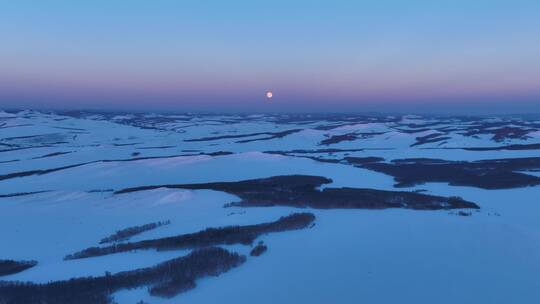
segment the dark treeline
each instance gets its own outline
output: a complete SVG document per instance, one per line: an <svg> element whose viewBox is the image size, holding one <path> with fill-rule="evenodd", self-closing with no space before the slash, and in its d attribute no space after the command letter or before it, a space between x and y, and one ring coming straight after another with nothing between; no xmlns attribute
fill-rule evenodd
<svg viewBox="0 0 540 304"><path fill-rule="evenodd" d="M507 139L525 139L529 138L528 134L537 130L536 128L532 128L528 126L525 127L521 126L515 126L513 127L501 122L501 123L490 124L486 123L479 125L474 126L470 128L465 132L461 135L470 136L475 136L483 134L488 134L493 135L491 139L497 142L501 142ZM499 128L494 128L492 127L499 125Z"/></svg>
<svg viewBox="0 0 540 304"><path fill-rule="evenodd" d="M384 158L378 157L345 157L344 160L349 163L358 164L364 164L377 162L381 162L385 160Z"/></svg>
<svg viewBox="0 0 540 304"><path fill-rule="evenodd" d="M517 144L509 145L494 147L474 147L452 148L445 148L448 149L461 149L471 151L490 151L511 150L540 150L540 146L539 142L534 144Z"/></svg>
<svg viewBox="0 0 540 304"><path fill-rule="evenodd" d="M250 252L250 256L259 256L266 252L268 248L267 247L264 243L261 242L255 246Z"/></svg>
<svg viewBox="0 0 540 304"><path fill-rule="evenodd" d="M170 224L170 220L166 221L161 221L147 224L138 226L131 227L116 231L115 233L107 237L103 238L100 242L100 244L110 243L115 242L123 241L127 240L132 237L143 232L158 228L158 227Z"/></svg>
<svg viewBox="0 0 540 304"><path fill-rule="evenodd" d="M339 143L345 141L353 141L357 139L358 139L358 135L355 133L348 133L346 134L338 135L334 135L326 139L322 140L319 144L320 145L330 145Z"/></svg>
<svg viewBox="0 0 540 304"><path fill-rule="evenodd" d="M65 152L56 152L52 153L37 157L31 158L34 159L40 159L52 157L57 156L59 156L72 153L72 151L69 151Z"/></svg>
<svg viewBox="0 0 540 304"><path fill-rule="evenodd" d="M113 274L106 273L106 275L98 277L86 277L40 284L17 282L0 282L0 304L26 304L35 303L58 304L105 304L112 303L112 294L119 290L150 285L149 294L162 297L171 297L195 287L195 281L200 278L208 276L216 276L240 265L245 262L245 257L221 248L212 247L194 251L186 256L177 258L164 262L152 267L145 268Z"/></svg>
<svg viewBox="0 0 540 304"><path fill-rule="evenodd" d="M495 122L489 122L479 118L454 117L452 120L438 118L438 121L434 123L416 124L401 124L400 128L396 128L398 131L408 133L415 133L435 130L442 133L441 135L448 135L449 132L455 132L460 135L471 137L476 137L479 135L492 135L491 140L498 142L510 139L519 139L524 140L530 138L529 134L539 130L540 126L536 123L525 120L510 120ZM459 119L459 124L455 121ZM410 129L402 129L406 127ZM467 122L466 125L462 123Z"/></svg>
<svg viewBox="0 0 540 304"><path fill-rule="evenodd" d="M360 188L326 188L318 190L321 185L331 183L331 179L318 176L296 175L291 175L233 182L224 182L196 184L145 186L121 190L114 193L126 193L154 189L162 187L171 188L196 189L208 189L230 193L240 197L242 201L230 203L226 206L241 206L245 207L256 206L277 206L308 207L320 209L368 209L401 208L423 210L468 208L479 209L477 205L457 197L443 197L412 192L396 191L389 191Z"/></svg>
<svg viewBox="0 0 540 304"><path fill-rule="evenodd" d="M450 139L452 138L447 136L442 136L446 134L442 133L433 133L425 136L416 137L416 142L410 145L412 147L421 145L429 143L433 143L443 141Z"/></svg>
<svg viewBox="0 0 540 304"><path fill-rule="evenodd" d="M397 187L408 187L429 182L445 182L451 185L462 186L471 186L484 189L504 189L540 185L540 177L538 177L518 172L529 170L540 169L540 157L532 157L528 158L497 159L474 161L470 162L464 161L451 161L436 159L428 159L424 158L414 159L404 159L394 160L389 163L378 162L365 164L349 161L350 163L361 167L390 175L395 178Z"/></svg>
<svg viewBox="0 0 540 304"><path fill-rule="evenodd" d="M212 156L221 156L233 154L232 152L224 151L215 151L217 152L205 153L201 152L196 154L182 154L162 156L133 157L126 159L109 159L97 160L80 163L59 167L47 169L40 169L25 171L8 173L0 176L0 181L3 180L36 175L44 175L56 172L79 167L87 165L100 163L121 162L129 162L142 160L155 159L162 159L179 157L188 156L205 155Z"/></svg>
<svg viewBox="0 0 540 304"><path fill-rule="evenodd" d="M0 198L6 198L13 197L24 196L37 194L49 192L50 191L36 191L32 192L22 192L16 193L4 194L0 194Z"/></svg>
<svg viewBox="0 0 540 304"><path fill-rule="evenodd" d="M278 132L265 132L251 133L243 134L229 135L225 135L206 137L201 138L189 139L183 140L186 142L194 142L209 141L225 139L236 139L266 135L269 137L249 139L237 141L236 143L245 143L255 141L272 139L285 137L285 136L302 131L304 129L292 129L290 130L286 130Z"/></svg>
<svg viewBox="0 0 540 304"><path fill-rule="evenodd" d="M356 149L348 149L330 148L326 148L324 149L304 149L282 150L274 150L264 151L264 153L273 154L283 155L296 154L318 154L325 153L332 154L330 153L351 152L359 152L367 150L367 149L358 148Z"/></svg>
<svg viewBox="0 0 540 304"><path fill-rule="evenodd" d="M3 276L18 273L30 268L31 268L37 265L39 263L36 261L25 261L5 260L0 260L0 276Z"/></svg>
<svg viewBox="0 0 540 304"><path fill-rule="evenodd" d="M338 135L334 135L326 139L322 140L319 144L320 145L330 145L339 143L345 141L354 141L358 139L364 139L371 138L375 136L384 134L387 132L351 132L353 133L349 133Z"/></svg>
<svg viewBox="0 0 540 304"><path fill-rule="evenodd" d="M307 227L315 220L315 216L310 213L296 213L281 218L273 222L243 226L232 226L217 228L208 228L199 232L174 236L170 237L117 244L105 247L91 247L67 256L64 258L67 260L79 259L106 255L116 253L125 252L133 250L146 249L167 250L196 248L227 244L242 244L249 245L262 234L292 230L302 229Z"/></svg>
<svg viewBox="0 0 540 304"><path fill-rule="evenodd" d="M271 136L266 137L251 139L240 140L235 142L236 143L247 143L257 141L261 141L275 139L282 138L291 134L297 133L301 131L303 131L303 129L290 129L292 130L288 130L277 132L268 132L268 136L269 134Z"/></svg>
<svg viewBox="0 0 540 304"><path fill-rule="evenodd" d="M272 133L268 132L259 132L257 133L238 134L234 135L224 135L205 137L201 138L189 139L185 139L184 142L196 142L209 141L225 139L234 139L264 135L269 135Z"/></svg>

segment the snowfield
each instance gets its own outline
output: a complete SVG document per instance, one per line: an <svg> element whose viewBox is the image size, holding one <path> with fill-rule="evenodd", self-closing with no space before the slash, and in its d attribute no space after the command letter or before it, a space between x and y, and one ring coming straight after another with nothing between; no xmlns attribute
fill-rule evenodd
<svg viewBox="0 0 540 304"><path fill-rule="evenodd" d="M44 283L91 276L96 277L149 267L190 253L194 248L171 250L135 250L81 259L65 260L66 255L99 245L101 239L123 229L163 221L171 223L135 235L124 242L137 242L194 233L213 227L245 226L267 223L296 212L310 212L317 218L309 228L262 234L253 244L223 243L216 246L246 256L246 262L219 275L197 279L195 287L168 298L150 295L150 284L116 290L109 300L119 303L343 303L538 303L540 296L540 121L516 117L449 117L334 115L183 115L72 112L0 111L0 237L3 241L0 260L37 261L37 266L0 277L0 281ZM239 201L239 197L224 191L167 187L162 186L247 181L283 175L321 176L333 181L318 188L350 188L413 192L444 197L458 197L479 205L479 209L448 209L418 210L404 209L394 200L390 208L297 208L279 205L223 208L226 204ZM417 170L431 170L428 175L413 176L423 182L396 188L396 176L374 169L373 163L392 164L405 159ZM418 159L430 159L428 165L447 164L450 160L458 173L438 176L437 167L424 167ZM269 249L259 257L250 256L250 250L261 240ZM124 188L160 186L154 189L119 194ZM494 168L492 164L508 160L509 167ZM479 187L474 181L484 178L490 187ZM9 291L0 288L0 304Z"/></svg>

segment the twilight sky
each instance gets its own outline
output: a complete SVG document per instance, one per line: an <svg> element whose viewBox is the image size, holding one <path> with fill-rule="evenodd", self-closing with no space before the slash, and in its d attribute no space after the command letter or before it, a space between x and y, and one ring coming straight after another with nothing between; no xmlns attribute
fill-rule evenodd
<svg viewBox="0 0 540 304"><path fill-rule="evenodd" d="M243 1L236 0L117 1L0 0L0 107L140 110L269 111L356 111L513 112L540 111L540 0L372 0L342 1L293 0ZM273 89L274 99L268 103L264 97L265 89Z"/></svg>

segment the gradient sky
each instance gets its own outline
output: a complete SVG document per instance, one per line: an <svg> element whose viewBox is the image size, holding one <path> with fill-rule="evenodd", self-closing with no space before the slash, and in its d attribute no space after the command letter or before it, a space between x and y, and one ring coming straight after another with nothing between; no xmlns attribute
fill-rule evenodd
<svg viewBox="0 0 540 304"><path fill-rule="evenodd" d="M238 1L232 0L154 1L100 1L0 0L0 107L70 108L77 109L248 111L353 111L398 110L417 112L429 109L435 111L540 112L540 1L508 0L386 0L328 1L306 0ZM267 88L274 90L274 100L266 102L263 94Z"/></svg>

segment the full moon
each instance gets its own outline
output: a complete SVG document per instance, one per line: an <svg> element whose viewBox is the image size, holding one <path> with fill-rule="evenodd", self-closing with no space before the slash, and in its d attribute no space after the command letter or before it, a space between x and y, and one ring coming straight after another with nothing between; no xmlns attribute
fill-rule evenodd
<svg viewBox="0 0 540 304"><path fill-rule="evenodd" d="M266 94L265 93L267 99L271 99L273 96L273 95L272 91L267 91Z"/></svg>

